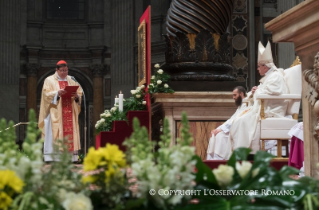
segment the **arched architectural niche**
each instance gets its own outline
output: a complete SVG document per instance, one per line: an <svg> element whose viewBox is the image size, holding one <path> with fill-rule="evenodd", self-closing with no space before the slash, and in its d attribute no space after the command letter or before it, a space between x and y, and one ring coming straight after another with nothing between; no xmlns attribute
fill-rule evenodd
<svg viewBox="0 0 319 210"><path fill-rule="evenodd" d="M91 79L89 77L79 70L75 68L70 68L69 71L68 75L75 77L75 78L79 83L82 87L84 91L86 97L86 101L88 102L92 102L93 100L93 83ZM51 69L53 70L50 70L44 74L38 79L37 88L37 95L38 103L40 102L42 89L45 78L55 73L55 69Z"/></svg>

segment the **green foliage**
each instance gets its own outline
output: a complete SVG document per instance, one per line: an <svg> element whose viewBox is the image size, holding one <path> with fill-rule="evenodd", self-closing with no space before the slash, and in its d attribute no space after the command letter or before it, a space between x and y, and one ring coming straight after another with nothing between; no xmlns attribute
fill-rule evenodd
<svg viewBox="0 0 319 210"><path fill-rule="evenodd" d="M126 115L128 111L141 110L146 110L147 106L146 105L145 97L147 93L146 93L144 84L143 86L142 84L141 86L136 88L136 90L131 90L131 93L133 96L127 99L123 102L123 108L125 114L126 112Z"/></svg>
<svg viewBox="0 0 319 210"><path fill-rule="evenodd" d="M245 161L251 149L243 148L239 148L234 151L231 158L228 162L228 166L233 168L235 172L229 185L224 188L219 187L216 177L207 166L198 160L196 167L198 171L196 175L196 189L201 190L209 189L218 190L236 190L236 192L252 191L259 192L254 194L226 195L220 194L211 195L202 193L201 195L192 197L198 199L199 203L195 205L191 204L182 208L186 210L193 209L203 210L208 208L215 209L284 209L303 209L304 203L318 204L316 200L308 194L315 191L309 187L309 185L313 179L303 180L293 180L288 176L299 171L295 169L287 166L278 171L269 166L272 156L270 154L263 151L258 151L255 156L254 161L246 176L242 178L239 174L239 168L237 168L237 161ZM274 195L274 193L278 193L281 192L294 192L287 195ZM257 175L253 175L255 169L259 169Z"/></svg>
<svg viewBox="0 0 319 210"><path fill-rule="evenodd" d="M185 112L182 113L182 118L181 122L182 126L180 134L181 134L181 138L177 138L177 143L178 143L183 146L190 146L193 140L192 134L190 133L189 132L189 125L187 117Z"/></svg>
<svg viewBox="0 0 319 210"><path fill-rule="evenodd" d="M187 203L189 198L182 196L181 197L173 195L167 196L158 196L160 195L151 196L148 191L152 189L156 191L160 189L181 190L186 190L194 188L190 181L196 176L192 173L197 160L194 158L195 154L194 152L195 148L190 146L192 139L191 135L188 132L188 121L185 113L183 113L181 135L181 139L177 145L170 145L171 138L168 121L164 120L164 126L158 151L153 151L155 142L149 140L147 131L145 127L140 128L138 120L134 118L134 131L129 139L125 140L124 145L127 146L127 157L129 162L132 163L132 172L137 181L137 194L140 194L136 200L127 203L129 209L174 209L173 207L179 202L181 206Z"/></svg>
<svg viewBox="0 0 319 210"><path fill-rule="evenodd" d="M5 119L1 119L0 126L0 154L3 154L8 157L17 156L15 155L21 156L21 154L17 154L18 150L18 145L15 143L16 139L16 135L14 127L11 127L14 125L13 121L10 121L8 125L7 124ZM9 129L7 130L6 131L7 125Z"/></svg>
<svg viewBox="0 0 319 210"><path fill-rule="evenodd" d="M147 128L143 127L141 129L140 124L138 118L135 117L133 120L133 132L130 137L130 138L126 139L123 143L127 148L126 152L127 162L130 163L133 161L136 161L136 159L144 159L149 158L153 159L154 158L153 149L155 145L155 142L151 141L149 141ZM134 160L132 160L132 156L134 156L137 158Z"/></svg>
<svg viewBox="0 0 319 210"><path fill-rule="evenodd" d="M102 131L111 131L113 128L113 121L127 121L127 117L125 112L120 112L117 106L114 107L110 109L112 110L106 110L100 115L101 117L102 118L98 121L97 122L95 126L97 134Z"/></svg>
<svg viewBox="0 0 319 210"><path fill-rule="evenodd" d="M173 89L169 87L168 83L170 79L170 75L167 74L161 69L159 64L155 64L155 75L152 76L151 79L150 83L148 87L148 91L150 94L159 93L174 93L174 91Z"/></svg>

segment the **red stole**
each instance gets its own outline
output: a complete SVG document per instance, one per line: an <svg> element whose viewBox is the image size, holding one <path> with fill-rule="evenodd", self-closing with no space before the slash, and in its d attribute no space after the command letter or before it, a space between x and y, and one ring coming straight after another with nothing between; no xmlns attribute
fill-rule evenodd
<svg viewBox="0 0 319 210"><path fill-rule="evenodd" d="M68 149L69 151L73 151L74 150L73 135L73 125L72 108L72 104L71 97L63 97L62 95L62 109L63 127L63 137L66 138L67 136L68 140ZM66 81L59 81L60 90L65 88L65 86L68 86L68 82Z"/></svg>

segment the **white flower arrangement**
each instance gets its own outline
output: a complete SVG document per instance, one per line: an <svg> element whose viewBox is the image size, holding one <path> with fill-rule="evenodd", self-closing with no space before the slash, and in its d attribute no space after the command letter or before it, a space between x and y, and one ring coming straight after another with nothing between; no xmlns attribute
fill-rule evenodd
<svg viewBox="0 0 319 210"><path fill-rule="evenodd" d="M37 141L37 136L39 133L37 126L35 122L35 115L32 109L29 114L30 124L30 131L28 132L23 144L22 143L22 148L23 154L19 151L15 142L15 132L12 128L11 131L6 131L11 133L13 139L6 139L1 136L5 133L0 133L0 170L11 170L15 172L22 181L27 181L29 186L36 188L42 184L42 180L41 179L42 175L43 159L41 151L43 147L43 140ZM29 180L25 178L30 177ZM9 124L9 127L13 126ZM4 128L0 128L1 131Z"/></svg>
<svg viewBox="0 0 319 210"><path fill-rule="evenodd" d="M154 67L156 68L155 75L153 75L151 76L151 80L148 86L148 91L150 94L157 93L174 93L174 90L168 86L170 85L166 84L169 82L170 76L163 71L163 69L160 69L160 65L159 64L155 64Z"/></svg>
<svg viewBox="0 0 319 210"><path fill-rule="evenodd" d="M164 135L166 139L160 142L161 147L158 151L157 159L155 161L153 154L147 151L152 150L152 144L146 137L144 141L141 139L135 139L133 137L125 143L128 147L132 146L132 169L133 177L136 177L137 181L137 196L140 198L147 198L149 194L149 190L154 189L157 193L160 189L175 190L192 190L194 186L193 181L195 177L193 173L196 162L193 158L195 154L195 148L188 145L192 142L192 137L188 135L184 135L183 141L178 140L179 144L169 147L170 142L168 123L165 119L163 136ZM152 201L157 205L162 206L167 206L176 205L182 202L182 199L190 199L191 196L187 195L174 194L160 195L156 194L151 197ZM187 121L185 114L182 119L183 126L187 131L188 127L184 125ZM141 136L141 134L137 134L137 136Z"/></svg>
<svg viewBox="0 0 319 210"><path fill-rule="evenodd" d="M75 194L74 192L70 192L65 195L66 196L64 201L63 201L62 205L65 209L66 210L93 210L93 206L91 201L88 197L81 193Z"/></svg>
<svg viewBox="0 0 319 210"><path fill-rule="evenodd" d="M225 165L219 165L219 167L218 168L213 170L213 174L214 174L217 180L219 185L222 186L226 186L230 184L232 180L233 174L234 176L234 171L233 167Z"/></svg>
<svg viewBox="0 0 319 210"><path fill-rule="evenodd" d="M132 97L128 98L124 103L124 112L136 110L144 110L148 107L144 106L146 105L145 96L146 96L145 85L142 85L138 87L134 90L131 90ZM145 103L143 102L144 100L145 102Z"/></svg>

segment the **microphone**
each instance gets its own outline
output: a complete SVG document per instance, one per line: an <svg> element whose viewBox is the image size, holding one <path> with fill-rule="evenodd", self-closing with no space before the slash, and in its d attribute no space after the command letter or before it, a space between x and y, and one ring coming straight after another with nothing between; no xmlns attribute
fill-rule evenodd
<svg viewBox="0 0 319 210"><path fill-rule="evenodd" d="M84 90L80 84L75 78L74 76L68 75L72 78L71 79L78 83L82 90L82 92L84 99L84 119L85 117L84 122L84 151L86 157L87 145L87 132L86 117L86 99L85 95Z"/></svg>

